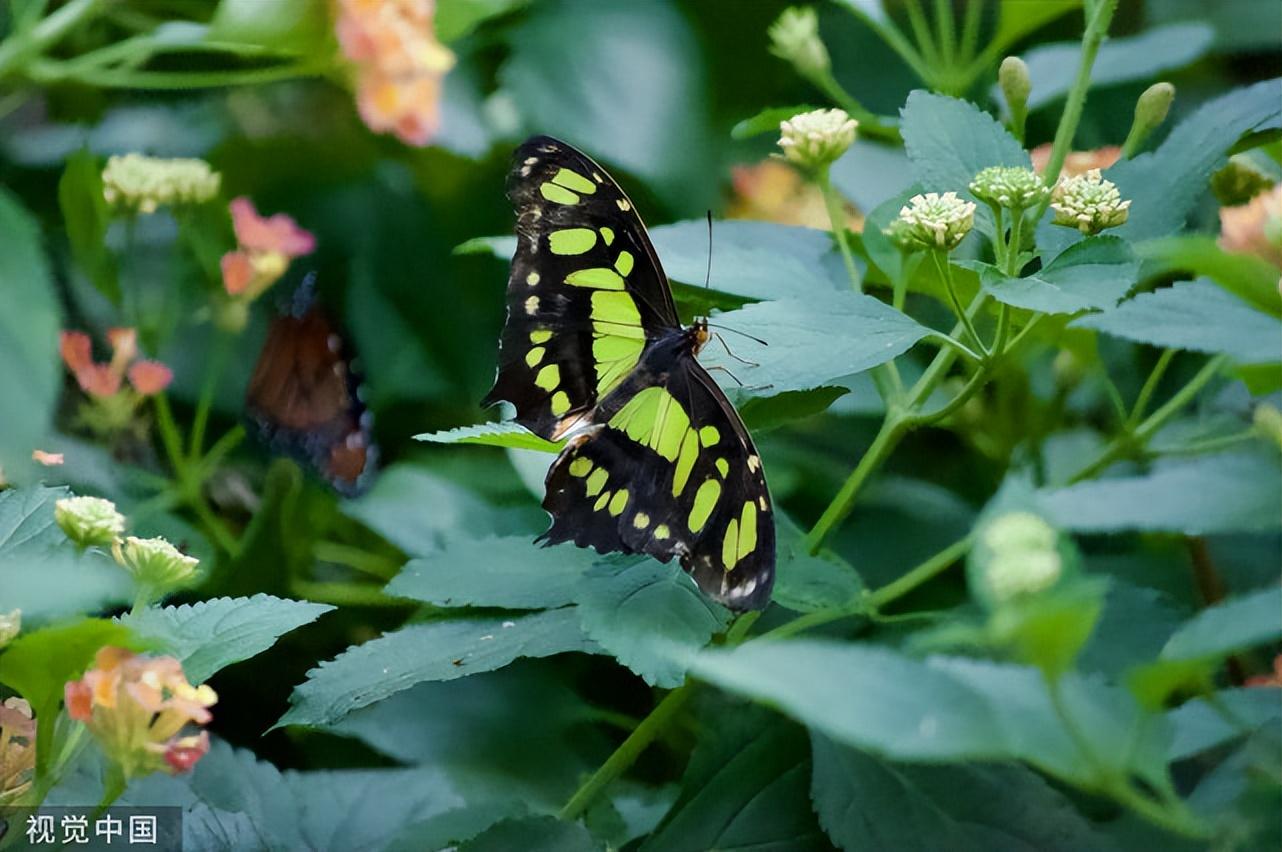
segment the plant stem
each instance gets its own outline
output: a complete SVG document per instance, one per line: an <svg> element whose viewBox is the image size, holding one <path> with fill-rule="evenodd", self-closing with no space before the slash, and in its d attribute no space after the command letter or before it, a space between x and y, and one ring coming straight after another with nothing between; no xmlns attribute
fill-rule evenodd
<svg viewBox="0 0 1282 852"><path fill-rule="evenodd" d="M45 17L28 32L14 35L0 43L0 78L17 70L30 59L56 43L71 31L97 14L103 0L72 0Z"/></svg>
<svg viewBox="0 0 1282 852"><path fill-rule="evenodd" d="M1096 0L1093 6L1087 5L1087 21L1082 43L1081 56L1076 77L1067 97L1064 110L1055 135L1049 160L1044 173L1044 181L1047 186L1053 186L1057 180L1070 148L1083 111L1090 82L1091 71L1100 46L1106 35L1118 0ZM1039 221L1049 202L1048 198L1039 205L1033 221Z"/></svg>
<svg viewBox="0 0 1282 852"><path fill-rule="evenodd" d="M401 568L402 563L370 552L363 548L322 540L314 544L314 556L318 560L347 566L385 582L393 578Z"/></svg>
<svg viewBox="0 0 1282 852"><path fill-rule="evenodd" d="M988 352L973 325L967 311L962 308L954 286L947 254L941 249L934 249L930 253L942 280L953 308L963 326L983 355L987 358Z"/></svg>
<svg viewBox="0 0 1282 852"><path fill-rule="evenodd" d="M852 288L857 292L862 292L861 279L853 258L849 242L842 199L831 184L829 174L830 166L826 165L816 173L816 180L824 199L826 208L833 231L833 235L838 245Z"/></svg>
<svg viewBox="0 0 1282 852"><path fill-rule="evenodd" d="M208 360L200 395L194 417L190 436L189 455L193 462L200 459L203 448L204 437L214 396L231 352L231 337L224 332L216 331L212 346L212 351Z"/></svg>
<svg viewBox="0 0 1282 852"><path fill-rule="evenodd" d="M950 347L971 360L978 364L984 361L984 357L978 354L961 342L950 336L941 332L936 332L928 335L924 339L938 341L946 347Z"/></svg>
<svg viewBox="0 0 1282 852"><path fill-rule="evenodd" d="M868 478L885 460L898 444L906 432L900 419L888 415L872 443L830 504L806 536L804 545L807 553L816 554L833 528L849 514L855 497Z"/></svg>
<svg viewBox="0 0 1282 852"><path fill-rule="evenodd" d="M894 119L874 114L844 88L828 70L807 75L808 80L859 123L859 131L861 135L896 143L902 143L902 136Z"/></svg>
<svg viewBox="0 0 1282 852"><path fill-rule="evenodd" d="M965 8L961 39L959 49L959 58L961 62L968 63L974 58L983 10L985 4L977 2L966 2Z"/></svg>
<svg viewBox="0 0 1282 852"><path fill-rule="evenodd" d="M906 0L905 6L918 50L928 65L928 73L922 80L932 85L938 76L937 71L940 66L940 56L937 50L928 25L918 0Z"/></svg>
<svg viewBox="0 0 1282 852"><path fill-rule="evenodd" d="M970 535L955 542L901 576L872 592L866 600L872 609L878 610L897 600L940 574L968 553L972 543Z"/></svg>
<svg viewBox="0 0 1282 852"><path fill-rule="evenodd" d="M690 681L667 694L651 712L597 770L571 797L556 816L563 821L572 821L578 817L598 794L616 778L633 765L644 749L650 745L678 712L682 709L693 693L694 689Z"/></svg>
<svg viewBox="0 0 1282 852"><path fill-rule="evenodd" d="M874 31L914 72L923 82L931 78L930 68L926 64L923 57L912 45L896 25L887 18L881 19L861 11L857 3L842 4Z"/></svg>
<svg viewBox="0 0 1282 852"><path fill-rule="evenodd" d="M1138 426L1146 411L1152 396L1156 390L1166 370L1176 354L1176 350L1168 348L1163 351L1138 394L1134 407L1130 415L1126 420L1127 425L1132 429Z"/></svg>
<svg viewBox="0 0 1282 852"><path fill-rule="evenodd" d="M935 7L936 29L943 64L951 71L955 68L955 53L957 46L956 41L955 24L952 0L935 0Z"/></svg>
<svg viewBox="0 0 1282 852"><path fill-rule="evenodd" d="M181 485L186 481L186 461L182 449L182 438L177 426L166 394L162 392L154 397L157 427L175 477Z"/></svg>

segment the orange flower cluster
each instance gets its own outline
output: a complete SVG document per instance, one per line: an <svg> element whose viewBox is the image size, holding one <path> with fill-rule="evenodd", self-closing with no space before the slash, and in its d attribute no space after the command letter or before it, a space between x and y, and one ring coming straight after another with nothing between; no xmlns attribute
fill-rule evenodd
<svg viewBox="0 0 1282 852"><path fill-rule="evenodd" d="M143 396L150 396L165 390L172 380L172 372L165 364L152 360L138 360L137 334L133 328L114 328L107 331L113 352L110 362L104 364L93 361L91 339L86 333L72 331L62 331L60 345L62 359L82 389L92 397L100 399L116 396L121 390L126 375L134 390Z"/></svg>
<svg viewBox="0 0 1282 852"><path fill-rule="evenodd" d="M8 698L0 706L0 805L17 804L30 789L34 778L36 726L29 703L19 698Z"/></svg>
<svg viewBox="0 0 1282 852"><path fill-rule="evenodd" d="M829 230L831 226L822 193L813 183L806 181L798 171L778 159L769 159L756 164L735 166L732 170L732 183L733 195L727 207L727 218L765 221ZM845 210L847 224L852 230L862 231L863 219L848 206Z"/></svg>
<svg viewBox="0 0 1282 852"><path fill-rule="evenodd" d="M1073 151L1067 155L1060 173L1060 177L1073 177L1083 175L1093 169L1107 170L1120 159L1122 149L1118 146L1105 146L1089 151ZM1052 150L1052 143L1045 143L1033 149L1030 154L1034 170L1039 174L1043 173L1048 164Z"/></svg>
<svg viewBox="0 0 1282 852"><path fill-rule="evenodd" d="M311 233L299 227L291 217L285 214L263 217L259 215L251 200L245 197L238 197L230 202L230 212L239 248L224 255L220 261L224 287L229 296L245 302L252 301L273 284L284 274L293 258L311 253L315 248L315 238Z"/></svg>
<svg viewBox="0 0 1282 852"><path fill-rule="evenodd" d="M1282 183L1270 189L1257 195L1248 204L1220 208L1221 230L1219 245L1228 252L1255 255L1282 268Z"/></svg>
<svg viewBox="0 0 1282 852"><path fill-rule="evenodd" d="M374 132L392 132L405 143L417 146L427 145L439 126L439 109L443 77L455 64L454 54L436 40L434 29L435 0L337 0L336 35L344 55L356 65L357 107L363 121Z"/></svg>
<svg viewBox="0 0 1282 852"><path fill-rule="evenodd" d="M127 779L157 771L173 774L188 771L209 749L209 733L183 734L190 725L205 725L213 718L208 709L218 700L214 692L208 685L192 686L185 677L180 662L172 657L145 657L119 647L104 647L97 652L94 667L80 680L65 684L65 701L70 718L85 723L106 754L121 767Z"/></svg>

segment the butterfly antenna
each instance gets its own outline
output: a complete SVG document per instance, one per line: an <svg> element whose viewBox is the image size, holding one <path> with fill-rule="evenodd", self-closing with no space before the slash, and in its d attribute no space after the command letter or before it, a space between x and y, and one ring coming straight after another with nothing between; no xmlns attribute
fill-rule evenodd
<svg viewBox="0 0 1282 852"><path fill-rule="evenodd" d="M768 342L752 335L733 328L721 325L708 323L710 328L715 328L743 336L763 346L769 346Z"/></svg>
<svg viewBox="0 0 1282 852"><path fill-rule="evenodd" d="M707 263L705 275L705 289L710 288L710 277L712 257L712 230L713 226L712 211L708 208L706 215L708 238L708 244Z"/></svg>

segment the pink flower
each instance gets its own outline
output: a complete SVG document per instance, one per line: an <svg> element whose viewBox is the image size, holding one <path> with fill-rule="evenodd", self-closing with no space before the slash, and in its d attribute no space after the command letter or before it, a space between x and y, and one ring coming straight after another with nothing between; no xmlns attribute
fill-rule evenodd
<svg viewBox="0 0 1282 852"><path fill-rule="evenodd" d="M161 362L153 360L143 360L136 362L129 367L128 372L129 381L136 391L144 396L152 396L165 390L172 383L173 374L171 369Z"/></svg>
<svg viewBox="0 0 1282 852"><path fill-rule="evenodd" d="M94 666L79 680L65 684L65 701L70 718L85 723L108 757L120 765L128 779L160 770L172 773L188 771L209 749L207 732L183 733L194 726L203 726L213 719L208 709L218 698L210 687L190 685L178 660L172 657L146 657L118 647L104 647L96 654Z"/></svg>
<svg viewBox="0 0 1282 852"><path fill-rule="evenodd" d="M239 197L230 202L230 210L239 248L225 254L220 262L225 292L231 297L248 302L256 298L276 282L286 271L292 259L312 252L315 248L315 236L300 227L287 214L277 214L265 218L259 215L251 200L246 197Z"/></svg>
<svg viewBox="0 0 1282 852"><path fill-rule="evenodd" d="M60 348L63 361L82 389L93 398L102 399L115 397L121 390L126 373L135 390L143 396L153 395L165 389L172 379L172 372L160 362L149 360L136 360L139 353L136 331L130 328L113 328L106 333L113 349L111 361L105 364L93 361L91 338L82 332L66 331L61 333Z"/></svg>
<svg viewBox="0 0 1282 852"><path fill-rule="evenodd" d="M32 460L47 467L61 465L65 462L64 454L60 453L52 453L37 449L32 451Z"/></svg>
<svg viewBox="0 0 1282 852"><path fill-rule="evenodd" d="M434 32L434 2L430 0L339 0L335 30L343 54L356 65L356 101L362 119L374 132L392 132L409 145L426 145L438 129L442 79L455 62L454 55L436 40Z"/></svg>

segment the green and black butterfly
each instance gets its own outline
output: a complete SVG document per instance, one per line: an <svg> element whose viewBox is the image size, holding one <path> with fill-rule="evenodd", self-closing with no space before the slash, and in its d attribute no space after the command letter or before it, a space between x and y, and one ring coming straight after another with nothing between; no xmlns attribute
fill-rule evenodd
<svg viewBox="0 0 1282 852"><path fill-rule="evenodd" d="M515 404L517 422L546 439L569 441L547 474L544 504L554 522L540 540L550 544L568 540L603 552L647 553L665 562L676 556L705 593L735 610L763 608L770 600L776 557L772 508L759 456L737 412L695 357L710 337L706 319L682 328L668 281L633 204L603 168L573 147L549 137L534 137L516 151L507 191L517 214L517 244L508 285L506 323L501 340L498 376L485 404L505 400Z"/></svg>

